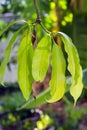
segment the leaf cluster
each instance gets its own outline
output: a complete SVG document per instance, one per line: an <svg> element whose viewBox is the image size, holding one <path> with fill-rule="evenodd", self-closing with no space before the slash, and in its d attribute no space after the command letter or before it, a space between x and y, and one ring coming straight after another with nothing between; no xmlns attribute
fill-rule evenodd
<svg viewBox="0 0 87 130"><path fill-rule="evenodd" d="M51 65L52 70L51 79L49 83L49 88L44 92L38 96L38 99L33 99L23 106L23 108L26 107L35 107L46 102L51 102L49 103L55 102L59 100L63 97L67 90L67 81L66 83L67 77L66 79L65 73L66 69L68 69L72 77L71 82L71 84L69 88L70 93L73 97L74 98L74 102L75 104L77 100L81 94L83 86L82 81L82 70L79 59L78 53L76 49L76 48L72 42L72 41L65 33L59 32L52 33L46 30L45 29L41 24L39 24L46 32L39 42L38 42L36 34L36 31L34 27L33 30L32 32L30 27L38 25L30 24L24 20L20 21L24 23L24 25L19 30L15 32L8 45L4 53L4 58L1 64L0 69L0 82L2 85L4 81L4 77L6 66L10 57L11 51L12 51L12 47L17 37L22 30L22 36L18 50L18 82L21 90L25 99L28 100L32 92L32 86L34 82L34 81L43 82L46 76L48 70ZM68 63L68 67L66 66L66 62L61 46L60 46L55 42L54 37L55 36L56 36L60 37L64 45L64 48L66 52L68 57L67 59ZM0 35L2 35L5 31L7 28L16 23L17 22L12 22L4 29L0 31Z"/></svg>

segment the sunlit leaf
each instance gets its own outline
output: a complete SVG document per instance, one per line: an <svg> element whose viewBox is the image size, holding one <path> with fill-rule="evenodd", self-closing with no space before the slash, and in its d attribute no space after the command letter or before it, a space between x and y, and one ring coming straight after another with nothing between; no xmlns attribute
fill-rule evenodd
<svg viewBox="0 0 87 130"><path fill-rule="evenodd" d="M81 94L83 86L82 81L82 67L81 69L79 58L78 53L73 43L72 44L72 40L65 34L60 32L57 34L59 34L64 44L66 52L67 52L68 58L68 69L72 76L72 84L70 88L70 92L73 97L75 101L75 104L77 100Z"/></svg>
<svg viewBox="0 0 87 130"><path fill-rule="evenodd" d="M19 20L11 22L7 25L6 26L6 27L1 30L0 31L0 36L11 26L15 24L20 22L24 23L28 23L24 20Z"/></svg>
<svg viewBox="0 0 87 130"><path fill-rule="evenodd" d="M48 89L40 93L36 98L36 100L33 98L32 98L19 108L19 109L28 108L34 108L41 105L45 104L47 101L47 99L50 99L50 89L48 87Z"/></svg>
<svg viewBox="0 0 87 130"><path fill-rule="evenodd" d="M43 81L46 75L48 69L49 63L50 54L51 48L51 39L49 35L45 35L38 44L34 54L32 66L32 72L33 76L36 81Z"/></svg>
<svg viewBox="0 0 87 130"><path fill-rule="evenodd" d="M51 97L52 96L50 100L47 102L55 102L61 99L63 96L65 92L65 87L66 83L65 72L66 66L64 57L62 51L60 47L58 47L58 45L54 42L54 43L52 51L52 74L50 84L51 90L50 88L51 93Z"/></svg>
<svg viewBox="0 0 87 130"><path fill-rule="evenodd" d="M41 105L45 104L47 102L47 98L49 100L51 96L50 95L50 88L48 88L48 89L39 94L36 98L36 100L33 98L32 98L28 101L26 102L28 103L26 103L19 108L19 109L28 108L26 109L30 108L34 108ZM84 70L83 71L83 84L86 89L87 87L87 77L86 79L87 75L87 69L86 69ZM71 77L69 77L67 78L66 87L68 86L68 89L64 90L67 92L69 91L71 84Z"/></svg>
<svg viewBox="0 0 87 130"><path fill-rule="evenodd" d="M75 104L77 100L81 94L83 86L82 79L82 69L79 62L80 62L79 59L77 51L74 45L73 47L74 60L75 64L75 74L74 79L75 83L73 83L70 89L70 92L73 97L74 97L75 102Z"/></svg>
<svg viewBox="0 0 87 130"><path fill-rule="evenodd" d="M18 52L18 81L19 85L24 97L25 97L26 101L28 99L31 93L33 80L32 73L32 65L33 51L33 47L30 39L29 32L27 29L23 34L22 38Z"/></svg>
<svg viewBox="0 0 87 130"><path fill-rule="evenodd" d="M15 41L18 36L18 35L20 32L24 27L25 26L22 27L17 31L14 33L7 47L4 52L4 58L1 64L0 69L0 83L3 84L4 79L4 75L6 68L6 66L10 57L11 51L12 51L12 47Z"/></svg>

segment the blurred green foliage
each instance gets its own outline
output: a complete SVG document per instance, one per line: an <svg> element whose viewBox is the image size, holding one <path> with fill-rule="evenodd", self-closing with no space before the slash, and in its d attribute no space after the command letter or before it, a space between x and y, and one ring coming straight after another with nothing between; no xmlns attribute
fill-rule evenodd
<svg viewBox="0 0 87 130"><path fill-rule="evenodd" d="M81 1L75 0L41 0L43 1L37 0L40 10L42 21L46 28L51 31L58 31L60 30L68 34L73 40L78 50L83 68L86 68L87 66L87 43L86 45L87 37L87 1L85 0L79 0ZM36 17L36 14L33 2L33 0L3 0L5 1L0 1L0 18L1 17L0 24L0 29L2 29L8 22L13 21L17 19L24 19L29 21L30 23L35 21ZM10 20L6 20L6 17L4 20L1 16L3 15L8 12L13 13L11 20L9 16L5 16L7 17L9 17ZM16 29L13 25L5 34L6 34L10 31L12 30L13 31L17 30L21 25L20 23L20 25L16 25ZM38 37L39 37L44 34L42 34L41 28L37 27L38 33ZM3 35L5 36L7 35Z"/></svg>
<svg viewBox="0 0 87 130"><path fill-rule="evenodd" d="M64 22L66 23L68 23L66 22L71 23L73 19L73 15L70 10L69 8L68 10L68 1L66 0L49 0L45 1L47 0L41 0L43 1L38 0L38 4L40 9L40 12L42 19L43 22L48 29L53 29L55 22L57 22L57 19L59 19L59 18L56 17L60 17L57 15L61 15L60 18L60 25L61 24L65 26ZM12 0L5 0L5 2L1 2L0 9L1 14L3 14L7 12L11 12L12 11L17 18L18 19L23 18L29 20L31 22L35 20L36 16L35 10L33 2L33 0L14 0L16 1ZM17 17L18 15L20 17ZM57 11L59 10L60 12ZM62 24L61 22L62 20Z"/></svg>

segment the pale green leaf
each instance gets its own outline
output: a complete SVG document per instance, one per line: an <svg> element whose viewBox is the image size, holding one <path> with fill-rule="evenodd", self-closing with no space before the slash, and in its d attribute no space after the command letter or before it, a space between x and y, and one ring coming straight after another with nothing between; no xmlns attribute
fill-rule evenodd
<svg viewBox="0 0 87 130"><path fill-rule="evenodd" d="M60 36L61 37L64 44L65 50L68 56L68 69L70 72L74 80L75 72L75 65L74 58L73 54L74 56L72 49L74 45L73 44L70 38L65 34L61 32L59 32Z"/></svg>
<svg viewBox="0 0 87 130"><path fill-rule="evenodd" d="M47 102L55 102L61 99L63 96L65 92L66 81L65 74L66 65L65 61L61 48L54 42L53 48L52 51L52 74L50 82L50 85L51 89L50 87L51 96L52 96L50 100Z"/></svg>
<svg viewBox="0 0 87 130"><path fill-rule="evenodd" d="M32 98L19 108L19 110L24 108L28 108L26 109L31 108L35 108L44 104L48 101L46 100L50 98L50 89L48 87L48 89L40 93L36 98L37 99Z"/></svg>
<svg viewBox="0 0 87 130"><path fill-rule="evenodd" d="M16 21L10 22L10 23L6 25L6 27L1 30L0 31L0 36L11 26L15 24L20 22L29 24L24 20L18 20Z"/></svg>
<svg viewBox="0 0 87 130"><path fill-rule="evenodd" d="M34 108L44 104L47 102L47 98L49 101L50 97L50 88L48 88L48 89L39 94L36 98L36 100L33 98L32 98L19 108L19 109L28 108ZM87 87L87 69L84 69L83 72L83 84L86 89ZM67 92L69 91L71 83L71 77L68 77L67 79L66 86L68 86L68 89L64 90Z"/></svg>
<svg viewBox="0 0 87 130"><path fill-rule="evenodd" d="M72 76L72 84L70 88L70 92L73 97L75 101L75 104L77 100L81 94L83 86L82 81L82 70L79 59L78 53L73 43L72 44L72 40L65 34L60 32L57 34L60 34L60 36L64 44L66 52L67 52L68 58L68 69L70 72Z"/></svg>
<svg viewBox="0 0 87 130"><path fill-rule="evenodd" d="M7 64L10 57L11 51L12 51L12 47L15 41L18 36L18 35L20 32L25 26L21 27L20 29L14 33L7 47L4 52L4 58L0 66L0 83L3 84L4 79L4 75L6 67Z"/></svg>
<svg viewBox="0 0 87 130"><path fill-rule="evenodd" d="M25 99L28 100L31 93L33 80L32 73L32 64L33 52L33 48L29 34L29 32L27 29L23 34L22 38L18 52L18 82L21 90Z"/></svg>
<svg viewBox="0 0 87 130"><path fill-rule="evenodd" d="M74 45L73 48L74 59L75 65L75 74L74 78L75 84L72 84L71 89L70 87L70 92L73 97L74 97L75 102L76 104L77 99L78 99L82 92L83 87L82 78L82 69L80 65L79 60L78 54L76 49Z"/></svg>
<svg viewBox="0 0 87 130"><path fill-rule="evenodd" d="M51 37L49 35L45 35L38 44L34 54L32 66L32 73L35 80L36 81L43 81L46 75L49 65L50 54L51 48Z"/></svg>

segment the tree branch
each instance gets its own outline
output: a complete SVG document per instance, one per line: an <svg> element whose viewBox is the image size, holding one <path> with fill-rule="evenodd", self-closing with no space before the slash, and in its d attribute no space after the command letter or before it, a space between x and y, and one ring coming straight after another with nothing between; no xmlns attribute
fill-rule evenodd
<svg viewBox="0 0 87 130"><path fill-rule="evenodd" d="M36 22L39 23L41 23L41 18L39 9L37 4L37 0L34 0L34 4L37 16Z"/></svg>
<svg viewBox="0 0 87 130"><path fill-rule="evenodd" d="M46 29L42 23L42 22L39 9L38 7L37 0L33 0L34 2L34 4L37 16L36 21L33 23L37 23L40 24L43 29L43 30L49 34L51 34L51 32Z"/></svg>

